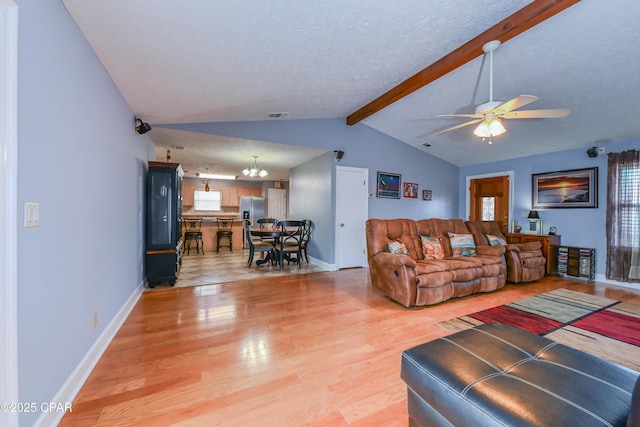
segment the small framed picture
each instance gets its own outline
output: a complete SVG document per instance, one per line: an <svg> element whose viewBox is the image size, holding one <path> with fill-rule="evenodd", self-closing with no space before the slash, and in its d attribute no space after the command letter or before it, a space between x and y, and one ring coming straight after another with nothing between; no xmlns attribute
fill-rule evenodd
<svg viewBox="0 0 640 427"><path fill-rule="evenodd" d="M392 173L378 172L377 175L377 191L376 196L380 198L389 198L400 199L400 189L401 175Z"/></svg>
<svg viewBox="0 0 640 427"><path fill-rule="evenodd" d="M422 193L422 199L426 201L431 201L432 199L432 190L423 190Z"/></svg>
<svg viewBox="0 0 640 427"><path fill-rule="evenodd" d="M417 198L418 196L418 184L416 183L406 182L404 183L403 192L403 196L406 198Z"/></svg>

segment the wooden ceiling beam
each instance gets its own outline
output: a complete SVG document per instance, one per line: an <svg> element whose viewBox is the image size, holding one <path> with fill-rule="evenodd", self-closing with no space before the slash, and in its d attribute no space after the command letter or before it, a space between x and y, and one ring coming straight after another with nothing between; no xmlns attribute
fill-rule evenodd
<svg viewBox="0 0 640 427"><path fill-rule="evenodd" d="M483 54L482 46L489 41L498 40L503 43L575 4L581 0L534 0L534 1L437 61L348 116L346 121L348 125L354 125L384 108L432 82Z"/></svg>

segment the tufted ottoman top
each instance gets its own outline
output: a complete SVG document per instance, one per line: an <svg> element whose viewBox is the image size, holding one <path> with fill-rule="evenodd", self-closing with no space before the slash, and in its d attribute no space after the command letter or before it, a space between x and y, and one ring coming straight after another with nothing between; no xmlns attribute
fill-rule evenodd
<svg viewBox="0 0 640 427"><path fill-rule="evenodd" d="M426 408L440 419L457 426L625 426L631 409L631 395L639 373L536 335L499 323L489 323L420 345L403 352L401 376L407 384L410 394L417 397Z"/></svg>

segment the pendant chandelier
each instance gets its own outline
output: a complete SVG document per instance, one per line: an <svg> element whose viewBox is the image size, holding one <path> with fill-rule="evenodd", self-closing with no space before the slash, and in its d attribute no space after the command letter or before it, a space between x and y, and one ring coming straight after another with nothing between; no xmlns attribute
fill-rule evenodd
<svg viewBox="0 0 640 427"><path fill-rule="evenodd" d="M248 164L242 171L243 175L251 177L264 177L268 175L268 172L259 165L257 164L257 160L258 156L253 156L254 160L253 164Z"/></svg>

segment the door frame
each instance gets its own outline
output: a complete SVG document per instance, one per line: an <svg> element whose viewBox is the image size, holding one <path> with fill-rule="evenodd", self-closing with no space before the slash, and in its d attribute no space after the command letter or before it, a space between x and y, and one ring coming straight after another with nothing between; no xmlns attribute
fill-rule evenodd
<svg viewBox="0 0 640 427"><path fill-rule="evenodd" d="M336 199L334 216L335 232L335 260L334 264L339 271L340 265L339 259L341 246L340 235L338 220L340 216L341 208L337 190L340 185L341 174L340 171L353 171L362 172L365 182L363 186L363 195L366 202L366 211L364 223L368 217L368 205L369 199L368 184L369 172L368 168L364 168L343 166L336 166L336 182L335 201ZM368 267L366 248L366 232L363 226L362 233L362 240L363 252L361 262L361 267Z"/></svg>
<svg viewBox="0 0 640 427"><path fill-rule="evenodd" d="M0 352L0 377L0 402L18 402L17 286L17 151L18 141L17 137L18 45L18 6L11 0L0 0L0 65L0 93L4 95L0 97L0 163L2 167L0 174L0 206L4 207L0 212L0 221L4 243L0 248L0 301L0 342L3 348ZM4 426L18 426L18 413L3 413Z"/></svg>
<svg viewBox="0 0 640 427"><path fill-rule="evenodd" d="M509 184L509 196L508 217L507 221L508 225L508 230L512 231L511 228L511 222L513 217L514 195L514 179L515 173L512 169L511 171L498 172L478 175L471 175L466 177L466 204L465 221L469 219L470 213L471 193L470 195L471 180L503 176L508 176Z"/></svg>

